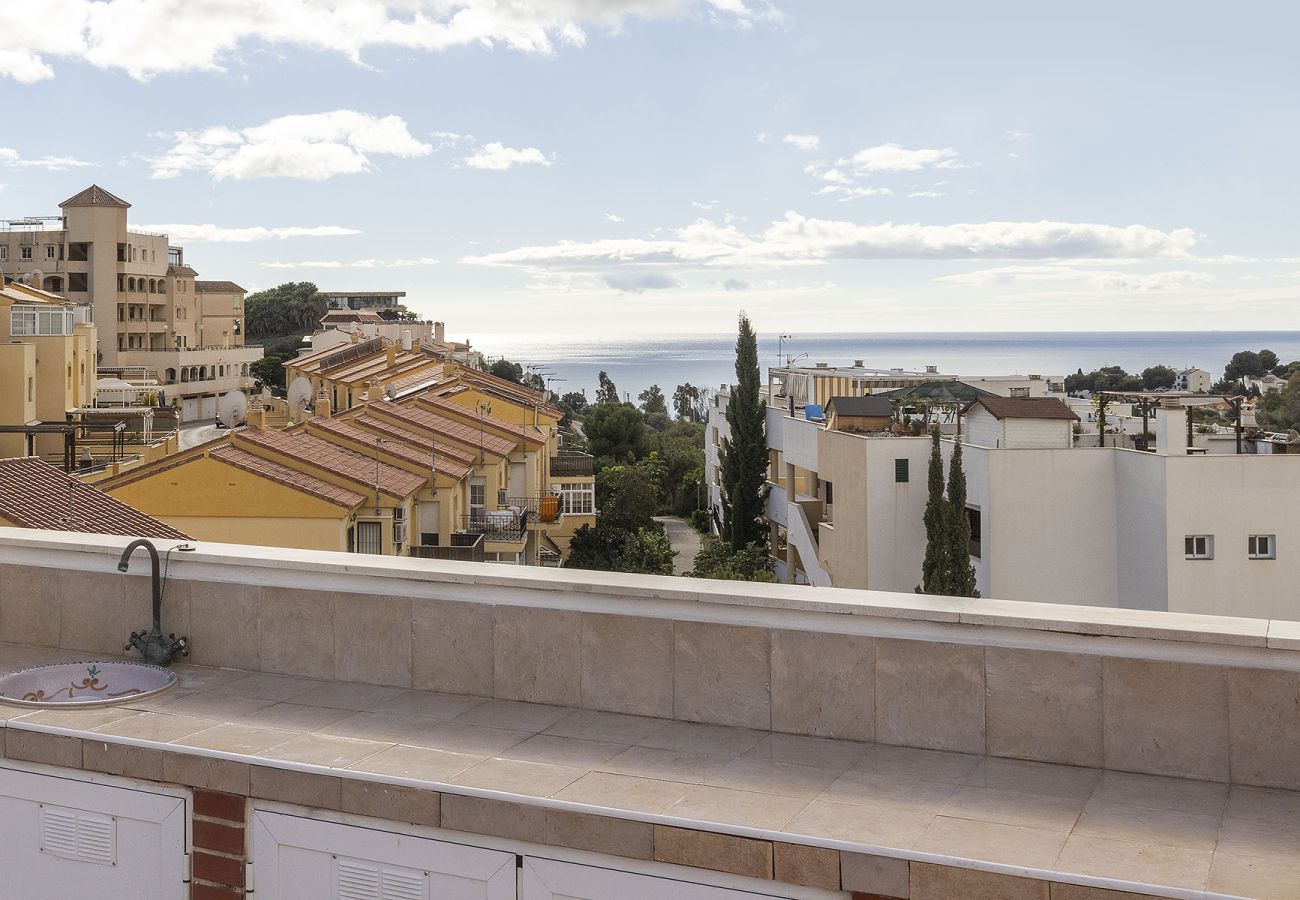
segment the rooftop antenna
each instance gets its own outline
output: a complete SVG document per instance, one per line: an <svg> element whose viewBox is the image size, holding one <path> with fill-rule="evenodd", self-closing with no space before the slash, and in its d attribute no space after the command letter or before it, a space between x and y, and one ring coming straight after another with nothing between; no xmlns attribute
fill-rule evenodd
<svg viewBox="0 0 1300 900"><path fill-rule="evenodd" d="M792 334L788 333L780 333L778 336L778 366L780 366L781 362L784 358L783 351L783 345L784 341L792 339Z"/></svg>
<svg viewBox="0 0 1300 900"><path fill-rule="evenodd" d="M480 458L479 462L482 466L485 460L484 447L484 417L491 414L492 408L490 402L485 401L479 403L477 408L478 410L480 426Z"/></svg>
<svg viewBox="0 0 1300 900"><path fill-rule="evenodd" d="M67 515L60 519L61 523L66 526L71 530L76 526L84 524L84 522L75 516L74 495L74 489L75 479L69 476L67 480L67 492L66 496L67 510Z"/></svg>

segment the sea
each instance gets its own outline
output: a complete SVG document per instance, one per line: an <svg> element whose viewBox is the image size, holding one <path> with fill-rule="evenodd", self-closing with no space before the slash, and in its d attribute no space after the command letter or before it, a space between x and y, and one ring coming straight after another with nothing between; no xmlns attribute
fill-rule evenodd
<svg viewBox="0 0 1300 900"><path fill-rule="evenodd" d="M1300 331L1170 331L1160 332L805 333L782 338L775 334L759 334L760 366L764 372L786 357L797 357L800 365L850 366L859 359L870 368L924 371L926 366L937 366L941 373L967 376L1014 374L1062 375L1116 364L1133 373L1158 363L1179 370L1197 366L1219 379L1232 355L1241 350L1272 349L1284 363L1300 359ZM504 358L531 367L543 376L556 394L583 390L593 398L600 370L606 371L622 393L635 402L638 394L651 385L659 385L670 400L676 386L685 382L712 390L734 381L735 334L646 334L615 336L487 334L474 337L474 345L491 359Z"/></svg>

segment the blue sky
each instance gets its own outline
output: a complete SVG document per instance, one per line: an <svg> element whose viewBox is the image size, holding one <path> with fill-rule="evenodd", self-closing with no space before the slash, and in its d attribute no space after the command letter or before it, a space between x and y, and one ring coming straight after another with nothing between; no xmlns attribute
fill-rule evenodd
<svg viewBox="0 0 1300 900"><path fill-rule="evenodd" d="M235 280L252 290L287 280L313 280L323 289L406 289L413 309L448 321L452 333L727 331L742 308L765 330L1300 329L1300 247L1293 218L1300 194L1293 172L1300 117L1295 10L1288 4L1095 3L1091 5L684 0L207 0L45 0L41 17L0 9L0 94L10 115L0 142L0 206L6 217L53 213L58 201L94 181L132 202L135 226L167 226L202 277Z"/></svg>

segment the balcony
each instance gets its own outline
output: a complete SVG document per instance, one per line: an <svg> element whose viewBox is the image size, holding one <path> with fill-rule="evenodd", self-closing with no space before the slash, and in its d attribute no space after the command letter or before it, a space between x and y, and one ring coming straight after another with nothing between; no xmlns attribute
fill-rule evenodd
<svg viewBox="0 0 1300 900"><path fill-rule="evenodd" d="M484 510L461 517L461 533L468 535L480 535L486 542L501 543L523 543L526 539L528 513L516 514L509 510L488 511Z"/></svg>
<svg viewBox="0 0 1300 900"><path fill-rule="evenodd" d="M525 514L530 524L554 524L559 522L563 516L563 505L559 496L551 494L521 498L514 497L508 498L506 504L501 509Z"/></svg>
<svg viewBox="0 0 1300 900"><path fill-rule="evenodd" d="M451 542L450 546L432 545L412 545L409 549L409 555L414 558L477 562L484 562L484 534L470 534L454 533L450 536Z"/></svg>
<svg viewBox="0 0 1300 900"><path fill-rule="evenodd" d="M594 477L594 457L584 453L562 453L550 458L550 475L552 479Z"/></svg>

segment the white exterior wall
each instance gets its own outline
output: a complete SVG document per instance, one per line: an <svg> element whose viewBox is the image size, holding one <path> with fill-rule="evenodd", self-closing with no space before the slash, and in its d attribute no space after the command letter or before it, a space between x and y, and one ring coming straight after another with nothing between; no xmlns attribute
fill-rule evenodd
<svg viewBox="0 0 1300 900"><path fill-rule="evenodd" d="M1056 419L1010 418L1003 420L1003 446L1009 448L1040 448L1051 449L1062 448L1067 449L1072 446L1072 420Z"/></svg>
<svg viewBox="0 0 1300 900"><path fill-rule="evenodd" d="M1165 505L1167 493L1165 456L1130 450L1104 451L1114 455L1115 475L1115 507L1114 530L1116 546L1118 605L1123 608L1167 610L1169 596Z"/></svg>
<svg viewBox="0 0 1300 900"><path fill-rule="evenodd" d="M928 497L927 472L931 443L929 438L862 439L868 444L867 461L867 476L872 488L868 495L867 542L868 585L871 589L910 592L920 583L925 547L924 510ZM895 481L895 461L898 457L909 459L909 482L900 484Z"/></svg>
<svg viewBox="0 0 1300 900"><path fill-rule="evenodd" d="M769 436L769 447L781 450L786 464L794 465L810 471L818 471L818 450L819 436L824 430L822 424L788 416L784 410L767 407L767 432Z"/></svg>
<svg viewBox="0 0 1300 900"><path fill-rule="evenodd" d="M1003 438L1002 423L980 405L971 408L970 412L964 417L962 422L963 438L966 443L992 448L1001 446Z"/></svg>

